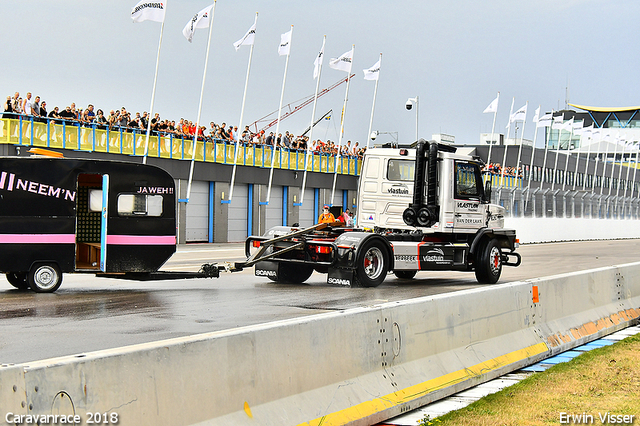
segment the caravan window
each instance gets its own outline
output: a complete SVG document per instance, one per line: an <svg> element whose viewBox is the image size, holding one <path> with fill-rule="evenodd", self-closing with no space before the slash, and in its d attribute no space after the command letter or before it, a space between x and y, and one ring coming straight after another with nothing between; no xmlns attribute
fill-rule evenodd
<svg viewBox="0 0 640 426"><path fill-rule="evenodd" d="M118 195L118 214L121 216L143 216L158 217L162 215L162 203L163 197L160 195L134 194L128 194L124 193Z"/></svg>
<svg viewBox="0 0 640 426"><path fill-rule="evenodd" d="M411 160L405 160L391 159L388 161L387 178L390 181L414 181L414 175L415 161Z"/></svg>

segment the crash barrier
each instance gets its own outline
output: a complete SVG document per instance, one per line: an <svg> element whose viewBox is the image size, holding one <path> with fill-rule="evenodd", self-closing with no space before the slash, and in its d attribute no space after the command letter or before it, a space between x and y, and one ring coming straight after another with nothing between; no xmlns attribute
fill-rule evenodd
<svg viewBox="0 0 640 426"><path fill-rule="evenodd" d="M80 126L72 122L57 123L53 120L34 121L33 117L21 117L16 119L0 118L0 143L13 144L17 146L67 149L81 151L143 156L146 140L146 131L124 128L107 129L95 124ZM274 157L273 147L262 145L247 145L239 144L237 156L235 150L235 144L221 140L205 141L200 140L196 142L195 161L226 164L234 164L234 157L237 165L271 168L273 163L273 168L297 171L309 171L325 173L336 173L357 176L360 172L362 160L353 156L340 156L337 161L333 155L314 153L309 159L306 151L277 148ZM150 135L148 146L148 157L188 160L193 158L193 139L180 137L167 133Z"/></svg>
<svg viewBox="0 0 640 426"><path fill-rule="evenodd" d="M524 244L529 243L561 242L566 241L607 240L640 238L640 221L620 219L574 218L537 218L505 217L505 228L516 229L519 241Z"/></svg>
<svg viewBox="0 0 640 426"><path fill-rule="evenodd" d="M86 422L88 413L99 413L103 417L116 416L120 425L344 425L370 425L549 357L638 322L640 314L640 263L626 265L599 269L334 312L265 324L17 365L0 367L0 406L3 410L1 422L8 422L6 413L30 415L54 414L79 415Z"/></svg>

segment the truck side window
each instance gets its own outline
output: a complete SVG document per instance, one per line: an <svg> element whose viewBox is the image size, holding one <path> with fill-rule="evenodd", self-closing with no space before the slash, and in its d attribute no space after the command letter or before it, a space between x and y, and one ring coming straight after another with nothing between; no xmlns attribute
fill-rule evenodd
<svg viewBox="0 0 640 426"><path fill-rule="evenodd" d="M405 160L391 159L388 161L387 172L387 180L392 181L414 181L414 175L415 161L411 160Z"/></svg>
<svg viewBox="0 0 640 426"><path fill-rule="evenodd" d="M478 179L477 168L473 164L456 162L455 164L456 186L455 190L456 194L456 198L478 198L480 195L480 191L478 187L479 182Z"/></svg>
<svg viewBox="0 0 640 426"><path fill-rule="evenodd" d="M163 197L160 195L134 194L128 194L124 193L118 195L118 215L123 216L141 216L158 217L162 215L162 205Z"/></svg>

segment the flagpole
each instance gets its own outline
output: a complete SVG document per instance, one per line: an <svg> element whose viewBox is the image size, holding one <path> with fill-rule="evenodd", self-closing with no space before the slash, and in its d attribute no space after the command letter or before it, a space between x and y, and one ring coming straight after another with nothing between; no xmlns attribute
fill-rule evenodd
<svg viewBox="0 0 640 426"><path fill-rule="evenodd" d="M607 133L606 143L607 141L607 147L605 151L605 156L603 160L602 159L603 164L602 179L603 177L600 187L600 194L598 195L603 195L603 187L605 182L606 174L606 169L607 161L609 150L609 143L611 135L610 133Z"/></svg>
<svg viewBox="0 0 640 426"><path fill-rule="evenodd" d="M490 165L491 163L491 154L493 143L494 133L497 114L497 104L494 113L494 117L492 127L490 143L487 161L487 164ZM499 104L499 96L500 92L497 93L498 102Z"/></svg>
<svg viewBox="0 0 640 426"><path fill-rule="evenodd" d="M562 125L561 123L558 129L559 134L558 135L558 141L555 154L555 158L554 165L552 181L551 191L553 191L555 186L557 167L558 158L560 149L560 142L562 129ZM550 129L553 130L553 120ZM564 120L564 113L562 116L562 123Z"/></svg>
<svg viewBox="0 0 640 426"><path fill-rule="evenodd" d="M568 140L567 149L566 159L564 172L562 190L563 192L565 189L565 187L568 180L568 165L570 154L570 150L571 142L573 134L573 128L574 122L572 122L571 125L570 135Z"/></svg>
<svg viewBox="0 0 640 426"><path fill-rule="evenodd" d="M618 147L619 141L619 135L617 135L615 142L615 148L613 156L613 160L611 169L611 173L609 187L608 196L611 196L612 189L613 183L613 179L615 166L615 162L617 154Z"/></svg>
<svg viewBox="0 0 640 426"><path fill-rule="evenodd" d="M586 187L588 172L588 165L590 160L590 156L592 143L592 137L593 123L592 125L586 128L588 132L588 147L586 159L585 163L585 168L583 182L582 191L586 191ZM595 169L594 171L594 178L595 176ZM584 132L583 135L581 136L584 136Z"/></svg>
<svg viewBox="0 0 640 426"><path fill-rule="evenodd" d="M273 175L275 159L276 148L277 142L277 138L279 134L279 130L281 118L281 112L286 81L288 66L290 55L290 49L292 41L292 37L293 25L291 25L291 35L289 49L287 55L282 86L281 93L276 130L273 141L273 145L271 161L271 166L269 179L267 192L266 203L268 205L270 198Z"/></svg>
<svg viewBox="0 0 640 426"><path fill-rule="evenodd" d="M506 167L507 149L510 130L511 120L511 116L513 113L513 107L514 105L515 97L513 97L510 111L508 123L507 128L507 134L505 140L504 151L503 162L501 167L501 171L500 186L503 186L504 182L504 174Z"/></svg>
<svg viewBox="0 0 640 426"><path fill-rule="evenodd" d="M149 115L148 118L144 150L142 163L146 164L147 157L148 153L148 147L150 135L151 120L153 116L153 112L155 96L160 54L161 47L163 35L164 23L164 18L161 25L161 29L159 39L154 77ZM165 0L165 16L166 14L166 7L168 0Z"/></svg>
<svg viewBox="0 0 640 426"><path fill-rule="evenodd" d="M618 181L617 186L616 197L619 197L621 180L622 172L622 162L624 158L624 154L625 148L623 145L622 149L621 158L619 166L619 170ZM625 140L625 144L626 146L626 142ZM614 157L614 161L615 163L615 159ZM617 204L617 199L616 202Z"/></svg>
<svg viewBox="0 0 640 426"><path fill-rule="evenodd" d="M540 191L542 188L545 180L546 172L546 168L548 153L549 141L551 134L553 122L553 117L552 115L549 129L550 127L549 137L546 141L545 146L543 163L541 180L539 188ZM546 212L543 212L543 218L546 214ZM546 125L545 128L546 130Z"/></svg>
<svg viewBox="0 0 640 426"><path fill-rule="evenodd" d="M633 195L635 191L635 183L636 175L638 167L638 155L640 152L640 143L638 143L636 147L636 158L633 176L632 181L633 179L632 190L629 198L633 198Z"/></svg>
<svg viewBox="0 0 640 426"><path fill-rule="evenodd" d="M243 121L245 106L246 97L249 78L254 48L254 42L251 45L244 90L242 101L241 112L238 130L239 135L236 134L237 138L235 144L234 160L231 180L228 201L230 202L233 196L237 165L237 160L239 141L243 131ZM257 23L258 12L256 12L256 18L255 16L254 27Z"/></svg>
<svg viewBox="0 0 640 426"><path fill-rule="evenodd" d="M303 203L307 177L308 171L308 165L309 161L313 154L311 148L313 132L317 102L318 93L322 67L322 63L324 58L320 58L318 66L318 73L313 104L310 128L309 132L309 141L306 146L306 151L305 166L303 176L303 180L301 189L300 200L300 206ZM324 50L326 39L326 34L323 39L323 42L321 50L319 54L324 55Z"/></svg>
<svg viewBox="0 0 640 426"><path fill-rule="evenodd" d="M214 1L209 24L209 33L207 46L205 60L202 83L197 118L192 150L192 156L189 175L186 198L188 204L189 201L193 176L195 160L197 148L197 141L199 130L204 91L209 56L212 28L217 0Z"/></svg>
<svg viewBox="0 0 640 426"><path fill-rule="evenodd" d="M580 151L578 148L576 155L576 165L574 169L574 176L573 181L572 191L575 191L578 178L578 171L580 156ZM580 144L580 148L582 148L582 141L584 134L584 119L579 130L580 130L580 141L579 139ZM585 175L586 177L586 172Z"/></svg>
<svg viewBox="0 0 640 426"><path fill-rule="evenodd" d="M538 127L540 108L541 110L541 106L539 104L538 113L538 121L534 121L535 125L535 128L533 141L532 152L530 162L530 168L528 181L527 186L530 190L533 171L533 164L534 160L535 148L537 136L539 125Z"/></svg>
<svg viewBox="0 0 640 426"><path fill-rule="evenodd" d="M378 85L379 79L379 73L378 71L378 76L376 79L373 98L373 103L371 113L369 128L367 135L367 140L366 149L368 149L369 148L371 132L372 130L372 124L374 115L375 105L377 94ZM381 68L381 63L382 55L380 52L380 57L379 62Z"/></svg>
<svg viewBox="0 0 640 426"><path fill-rule="evenodd" d="M340 154L341 147L344 130L344 124L346 113L346 109L351 78L351 73L353 61L353 57L355 52L355 45L352 45L352 50L353 54L351 58L352 62L350 67L349 67L347 83L344 101L343 105L341 121L341 126L338 147L334 163L334 176L331 195L330 201L330 205L333 205L336 184L338 171L337 165Z"/></svg>
<svg viewBox="0 0 640 426"><path fill-rule="evenodd" d="M519 147L517 160L515 174L516 172L516 183L519 173L520 163L522 150L523 140L526 122L526 113L528 110L528 101L526 101L525 108L525 117L523 120L523 125L522 129L520 145Z"/></svg>

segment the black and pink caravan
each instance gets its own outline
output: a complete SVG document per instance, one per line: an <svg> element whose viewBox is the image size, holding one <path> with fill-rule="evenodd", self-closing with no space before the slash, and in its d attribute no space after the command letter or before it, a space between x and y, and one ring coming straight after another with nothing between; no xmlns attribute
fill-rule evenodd
<svg viewBox="0 0 640 426"><path fill-rule="evenodd" d="M62 274L71 272L92 273L100 276L141 280L196 277L200 274L177 276L157 271L176 252L176 202L174 179L166 172L156 166L112 161L37 157L2 157L0 161L0 270L14 287L25 290L29 288L37 292L52 292L58 289L62 281Z"/></svg>

